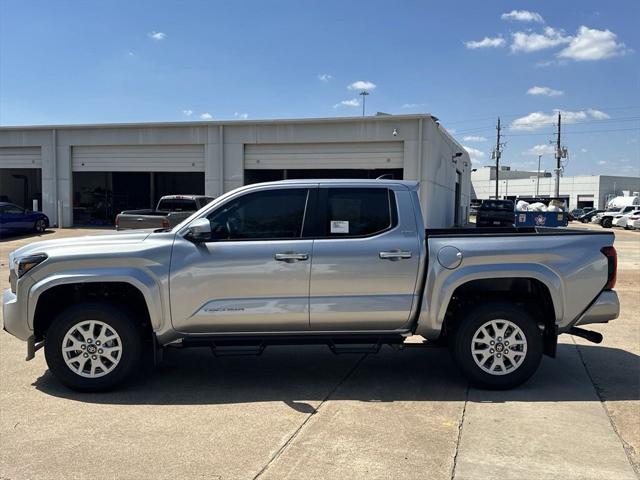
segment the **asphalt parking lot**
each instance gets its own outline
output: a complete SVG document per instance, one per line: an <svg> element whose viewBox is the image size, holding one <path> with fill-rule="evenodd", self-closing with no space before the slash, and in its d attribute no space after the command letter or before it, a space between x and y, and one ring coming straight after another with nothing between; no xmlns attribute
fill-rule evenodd
<svg viewBox="0 0 640 480"><path fill-rule="evenodd" d="M167 352L162 365L124 390L105 394L77 394L59 385L48 371L41 351L32 362L25 362L26 344L0 331L0 479L68 479L93 478L148 479L176 478L229 479L383 478L476 479L495 478L631 479L639 477L640 451L640 232L615 231L619 263L617 290L622 304L621 317L610 324L592 327L606 336L599 346L564 334L555 360L546 358L533 379L518 389L505 392L489 392L469 388L444 349L417 347L396 351L386 347L379 355L332 355L326 347L271 347L260 357L215 357L206 349ZM0 242L0 288L7 288L7 256L9 251L33 241L94 233L98 231L68 229Z"/></svg>

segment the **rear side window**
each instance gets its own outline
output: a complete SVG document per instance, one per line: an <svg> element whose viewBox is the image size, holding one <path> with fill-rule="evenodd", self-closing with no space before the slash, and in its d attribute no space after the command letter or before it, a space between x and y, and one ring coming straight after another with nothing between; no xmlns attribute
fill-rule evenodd
<svg viewBox="0 0 640 480"><path fill-rule="evenodd" d="M305 211L308 195L308 189L282 189L262 191L247 194L233 200L214 212L208 217L211 223L213 238L219 240L274 239L289 239L301 237Z"/></svg>
<svg viewBox="0 0 640 480"><path fill-rule="evenodd" d="M195 211L199 209L197 205L195 200L187 199L168 199L159 201L158 210L165 211L175 212L186 211Z"/></svg>
<svg viewBox="0 0 640 480"><path fill-rule="evenodd" d="M397 224L397 218L394 194L389 189L383 188L329 188L326 192L326 202L321 202L326 205L324 216L324 236L331 237L342 237L365 236L373 235L389 229Z"/></svg>

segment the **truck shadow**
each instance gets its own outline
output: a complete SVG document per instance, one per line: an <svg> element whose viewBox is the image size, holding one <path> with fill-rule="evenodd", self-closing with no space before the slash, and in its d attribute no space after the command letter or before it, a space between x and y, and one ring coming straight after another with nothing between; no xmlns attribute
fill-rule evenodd
<svg viewBox="0 0 640 480"><path fill-rule="evenodd" d="M385 347L378 355L332 355L326 347L269 347L261 357L215 357L206 349L169 350L161 366L141 376L115 392L90 394L74 392L60 385L48 370L33 385L39 390L49 395L87 403L135 405L173 405L226 404L281 401L298 411L313 414L316 404L330 396L332 401L347 400L371 402L418 401L447 401L516 402L594 401L598 399L596 389L604 400L640 400L640 357L624 350L599 346L580 346L580 352L573 344L559 344L557 359L544 358L540 369L526 384L509 391L487 391L472 389L467 393L467 383L455 367L446 349L434 348L410 348L400 351ZM588 373L584 368L583 359L589 367Z"/></svg>

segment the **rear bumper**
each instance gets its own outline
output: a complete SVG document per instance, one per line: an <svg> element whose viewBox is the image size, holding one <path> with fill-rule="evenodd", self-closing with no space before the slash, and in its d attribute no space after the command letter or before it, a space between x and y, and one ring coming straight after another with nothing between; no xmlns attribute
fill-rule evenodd
<svg viewBox="0 0 640 480"><path fill-rule="evenodd" d="M618 318L620 310L619 300L617 294L614 290L603 290L593 303L579 318L572 326L579 326L597 323L605 323L611 320Z"/></svg>
<svg viewBox="0 0 640 480"><path fill-rule="evenodd" d="M2 299L2 307L4 330L21 340L26 341L33 335L33 331L29 327L25 314L18 300L17 295L13 293L10 289L6 289L3 294Z"/></svg>

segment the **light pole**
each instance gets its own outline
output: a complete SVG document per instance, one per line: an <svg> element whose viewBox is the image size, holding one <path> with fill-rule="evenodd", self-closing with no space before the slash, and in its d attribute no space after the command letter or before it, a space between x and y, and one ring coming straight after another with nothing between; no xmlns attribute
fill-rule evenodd
<svg viewBox="0 0 640 480"><path fill-rule="evenodd" d="M365 90L364 90L358 95L362 96L362 115L364 118L365 114L365 110L366 96L370 95L370 93Z"/></svg>
<svg viewBox="0 0 640 480"><path fill-rule="evenodd" d="M539 178L540 173L541 159L542 155L538 155L538 165L536 181L536 199L539 195Z"/></svg>

